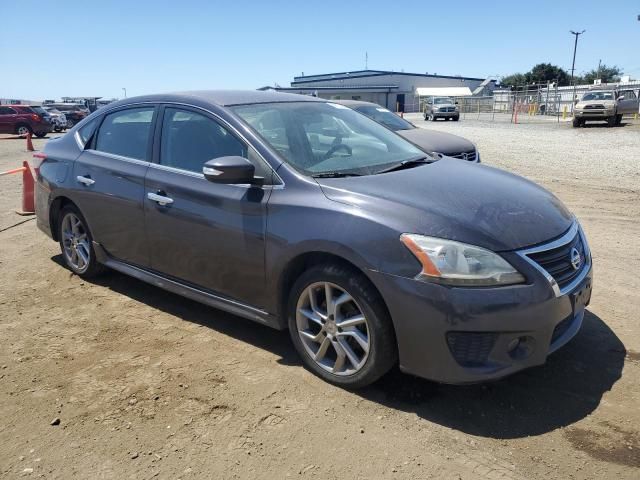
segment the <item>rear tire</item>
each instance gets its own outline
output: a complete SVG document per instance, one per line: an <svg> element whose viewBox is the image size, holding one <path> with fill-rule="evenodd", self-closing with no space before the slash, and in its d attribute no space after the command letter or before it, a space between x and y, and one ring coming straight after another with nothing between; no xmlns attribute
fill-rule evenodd
<svg viewBox="0 0 640 480"><path fill-rule="evenodd" d="M106 267L97 261L91 234L86 221L79 209L74 205L66 205L59 214L58 233L59 242L63 258L67 267L74 273L83 278L89 278L97 276L105 271Z"/></svg>
<svg viewBox="0 0 640 480"><path fill-rule="evenodd" d="M23 124L16 126L16 134L22 137L26 137L29 133L33 133L31 127L27 125Z"/></svg>
<svg viewBox="0 0 640 480"><path fill-rule="evenodd" d="M352 389L364 387L374 382L387 372L397 361L395 332L382 298L364 275L356 270L337 264L326 264L313 267L302 274L292 287L287 307L288 323L291 339L306 368L329 383Z"/></svg>

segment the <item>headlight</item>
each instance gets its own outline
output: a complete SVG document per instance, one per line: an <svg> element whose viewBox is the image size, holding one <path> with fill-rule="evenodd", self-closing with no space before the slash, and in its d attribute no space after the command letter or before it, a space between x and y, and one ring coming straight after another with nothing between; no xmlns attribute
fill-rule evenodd
<svg viewBox="0 0 640 480"><path fill-rule="evenodd" d="M403 234L400 238L401 242L409 249L422 265L422 270L416 278L422 280L451 285L466 286L491 286L515 284L524 282L525 278L505 260L495 253L483 248L454 241L414 234Z"/></svg>

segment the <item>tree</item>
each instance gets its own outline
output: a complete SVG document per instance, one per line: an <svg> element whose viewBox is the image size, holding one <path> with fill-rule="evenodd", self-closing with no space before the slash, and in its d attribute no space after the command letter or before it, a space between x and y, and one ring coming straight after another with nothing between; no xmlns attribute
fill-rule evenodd
<svg viewBox="0 0 640 480"><path fill-rule="evenodd" d="M559 86L569 85L570 78L567 72L560 67L547 63L541 63L536 65L535 65L527 75L527 79L528 83L541 83L554 82L558 81Z"/></svg>
<svg viewBox="0 0 640 480"><path fill-rule="evenodd" d="M570 85L570 78L567 72L560 67L547 63L541 63L534 66L530 71L523 74L521 73L516 73L503 77L500 82L501 85L506 87L511 86L521 86L534 83L539 84L545 84L548 82L558 82L560 86Z"/></svg>
<svg viewBox="0 0 640 480"><path fill-rule="evenodd" d="M615 66L608 67L606 64L602 64L599 69L594 69L586 73L583 78L584 83L593 84L594 80L601 79L603 83L619 82L622 71L619 67Z"/></svg>
<svg viewBox="0 0 640 480"><path fill-rule="evenodd" d="M520 73L516 73L501 78L500 85L505 87L525 85L527 82L525 74Z"/></svg>

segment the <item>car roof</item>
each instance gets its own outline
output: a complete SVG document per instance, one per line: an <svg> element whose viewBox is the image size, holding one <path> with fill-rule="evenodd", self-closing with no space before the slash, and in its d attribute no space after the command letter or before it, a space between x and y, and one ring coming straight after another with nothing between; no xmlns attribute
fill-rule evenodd
<svg viewBox="0 0 640 480"><path fill-rule="evenodd" d="M331 100L331 102L340 104L351 107L362 106L371 106L380 108L380 105L376 104L376 103L357 100L349 100L347 99L343 100L339 99L341 100Z"/></svg>
<svg viewBox="0 0 640 480"><path fill-rule="evenodd" d="M108 104L110 108L132 103L147 102L161 102L165 101L174 102L184 102L207 103L225 107L237 105L265 103L302 102L326 102L326 100L304 95L269 91L245 90L202 90L198 91L192 91L157 94L136 97L132 97Z"/></svg>

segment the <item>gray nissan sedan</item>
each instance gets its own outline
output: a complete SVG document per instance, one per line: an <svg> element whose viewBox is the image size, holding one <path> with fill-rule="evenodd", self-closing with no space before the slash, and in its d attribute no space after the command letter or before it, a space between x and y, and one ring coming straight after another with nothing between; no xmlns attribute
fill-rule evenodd
<svg viewBox="0 0 640 480"><path fill-rule="evenodd" d="M206 91L136 97L112 103L89 116L63 136L47 142L37 178L37 226L59 243L67 267L80 277L93 277L108 267L186 297L278 329L287 329L306 367L325 380L351 389L372 383L397 363L406 372L440 382L469 383L498 378L545 362L548 355L569 341L579 331L591 295L592 260L584 234L576 219L555 196L530 181L498 169L447 158L432 157L378 123L342 105L310 97L272 92Z"/></svg>

